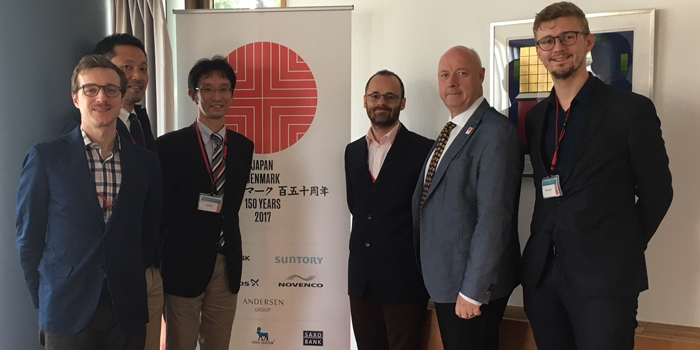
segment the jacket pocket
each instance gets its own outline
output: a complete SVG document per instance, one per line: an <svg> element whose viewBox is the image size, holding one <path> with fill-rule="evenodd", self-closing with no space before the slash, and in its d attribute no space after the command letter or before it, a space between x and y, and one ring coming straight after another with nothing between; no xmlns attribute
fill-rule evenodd
<svg viewBox="0 0 700 350"><path fill-rule="evenodd" d="M70 274L73 268L71 265L61 263L44 259L40 262L39 271L45 273L46 275L58 278L67 278Z"/></svg>

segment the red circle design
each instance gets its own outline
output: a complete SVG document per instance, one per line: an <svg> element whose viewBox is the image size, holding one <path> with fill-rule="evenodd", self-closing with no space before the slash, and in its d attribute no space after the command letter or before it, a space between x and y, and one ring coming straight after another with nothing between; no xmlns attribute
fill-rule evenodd
<svg viewBox="0 0 700 350"><path fill-rule="evenodd" d="M317 105L317 89L314 77L309 67L297 53L285 46L271 42L256 42L239 47L227 56L227 60L237 74L237 80L233 101L226 115L227 127L246 136L255 142L255 153L262 154L276 153L290 147L301 139L309 128L315 116Z"/></svg>

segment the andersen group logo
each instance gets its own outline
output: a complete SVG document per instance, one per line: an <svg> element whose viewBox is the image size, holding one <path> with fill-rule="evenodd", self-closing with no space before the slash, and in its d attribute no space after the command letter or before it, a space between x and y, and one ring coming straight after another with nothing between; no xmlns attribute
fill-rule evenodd
<svg viewBox="0 0 700 350"><path fill-rule="evenodd" d="M226 123L229 128L246 136L255 143L255 153L260 154L276 153L290 147L302 138L309 128L316 114L318 93L314 76L306 62L290 48L273 42L254 42L237 48L226 57L236 73L237 79L233 101L226 115Z"/></svg>
<svg viewBox="0 0 700 350"><path fill-rule="evenodd" d="M323 283L311 282L317 277L312 275L307 277L303 277L299 275L293 274L295 275L291 275L284 280L287 282L279 282L278 285L280 287L305 288L323 288Z"/></svg>
<svg viewBox="0 0 700 350"><path fill-rule="evenodd" d="M263 332L261 327L257 327L257 331L256 332L257 336L257 340L251 341L252 344L263 345L274 345L275 340L270 340L268 332Z"/></svg>

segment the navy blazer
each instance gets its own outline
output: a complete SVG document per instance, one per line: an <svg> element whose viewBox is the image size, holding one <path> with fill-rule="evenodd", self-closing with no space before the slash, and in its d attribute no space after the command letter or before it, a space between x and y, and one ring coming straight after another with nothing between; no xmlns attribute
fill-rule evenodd
<svg viewBox="0 0 700 350"><path fill-rule="evenodd" d="M24 161L17 193L16 220L16 245L25 280L34 306L39 309L39 326L47 332L59 334L73 334L83 329L94 314L105 278L107 279L118 324L126 329L134 329L148 323L145 270L153 255L159 230L162 196L160 169L156 155L121 139L121 157L122 180L111 218L105 223L86 155L84 142L79 127L71 132L51 141L33 146Z"/></svg>
<svg viewBox="0 0 700 350"><path fill-rule="evenodd" d="M165 293L183 297L196 297L204 291L212 276L218 251L220 234L223 228L225 240L227 270L231 292L237 293L240 288L240 281L242 269L242 256L241 237L238 214L242 201L251 168L254 144L244 136L227 129L226 181L224 187L224 198L221 213L214 213L197 210L200 193L210 193L212 188L211 177L201 150L195 124L191 126L162 135L157 141L161 165L163 169L164 201L163 226L164 234L163 257L161 271Z"/></svg>
<svg viewBox="0 0 700 350"><path fill-rule="evenodd" d="M544 131L548 98L540 102L529 111L526 118L526 132L530 145L536 197L530 236L523 252L522 283L531 288L536 287L542 275L552 241L556 244L562 274L571 288L587 297L618 297L632 295L648 288L644 250L669 208L673 194L669 164L660 128L660 122L653 104L648 98L625 90L607 85L595 77L594 85L590 101L586 108L582 130L565 169L560 174L562 197L543 199L541 184L542 178L548 175L547 162L543 157Z"/></svg>
<svg viewBox="0 0 700 350"><path fill-rule="evenodd" d="M484 100L477 108L443 155L435 173L424 204L420 205L426 167L432 156L430 152L423 168L413 196L413 211L415 244L427 289L434 301L440 303L455 303L460 292L471 299L487 304L491 300L507 297L518 284L518 268L520 255L517 220L523 158L520 148L521 142L516 129L509 119L497 112Z"/></svg>
<svg viewBox="0 0 700 350"><path fill-rule="evenodd" d="M434 141L409 131L402 123L387 155L377 179L373 182L367 163L368 150L366 138L362 137L348 145L345 152L345 168L348 206L353 217L349 249L348 280L349 296L360 300L368 291L374 300L383 305L408 304L412 303L425 304L428 298L421 275L416 264L413 242L413 232L411 206L412 195L424 161Z"/></svg>

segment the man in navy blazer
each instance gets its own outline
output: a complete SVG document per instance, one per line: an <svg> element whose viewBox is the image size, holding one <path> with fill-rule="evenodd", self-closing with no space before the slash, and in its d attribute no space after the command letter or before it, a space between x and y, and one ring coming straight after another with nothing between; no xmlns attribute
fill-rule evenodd
<svg viewBox="0 0 700 350"><path fill-rule="evenodd" d="M536 196L530 236L523 252L522 276L524 304L538 348L542 350L576 349L581 350L633 350L639 293L648 288L645 250L670 206L673 194L669 164L655 107L648 98L617 87L607 85L586 71L586 56L595 44L585 14L572 2L560 2L549 5L537 14L533 27L539 59L552 76L554 87L549 96L531 109L526 116L526 133L530 146Z"/></svg>
<svg viewBox="0 0 700 350"><path fill-rule="evenodd" d="M517 216L523 159L520 149L520 140L515 127L508 119L491 108L483 97L482 85L485 71L476 51L462 46L450 48L441 58L438 69L440 96L450 112L450 118L429 156L424 166L413 196L413 212L415 243L419 262L428 292L435 303L438 322L444 347L448 350L457 349L498 350L499 326L510 295L517 284L518 266L520 254L517 230Z"/></svg>
<svg viewBox="0 0 700 350"><path fill-rule="evenodd" d="M91 55L83 58L73 71L72 94L74 103L81 113L81 126L60 138L33 146L25 159L17 192L16 244L21 265L33 304L39 311L39 326L43 330L46 349L143 349L148 318L144 272L151 263L159 229L162 194L159 163L156 155L119 137L115 128L127 81L122 71L103 56Z"/></svg>
<svg viewBox="0 0 700 350"><path fill-rule="evenodd" d="M367 83L363 102L372 125L367 135L349 144L345 152L345 167L348 207L353 215L348 272L348 285L353 329L359 350L418 350L428 297L415 261L411 205L412 195L424 160L432 146L433 141L408 130L399 120L400 111L404 109L406 100L402 81L395 73L385 70L374 73Z"/></svg>

